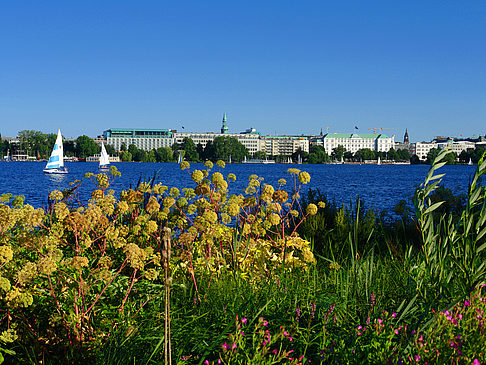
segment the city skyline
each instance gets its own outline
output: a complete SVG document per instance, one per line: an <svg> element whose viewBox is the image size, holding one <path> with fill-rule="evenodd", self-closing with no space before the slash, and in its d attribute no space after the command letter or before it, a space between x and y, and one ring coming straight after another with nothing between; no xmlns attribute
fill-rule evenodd
<svg viewBox="0 0 486 365"><path fill-rule="evenodd" d="M18 131L27 129L55 133L59 127L68 138L82 135L95 136L110 128L166 128L199 132L219 131L222 113L226 110L230 132L238 133L252 127L264 134L307 135L323 133L369 133L368 128L384 128L383 132L400 140L407 128L412 141L428 141L439 135L464 138L485 134L486 108L486 72L482 64L486 54L484 26L486 22L486 3L478 1L459 3L432 1L426 3L413 1L401 4L384 2L360 2L332 3L308 1L297 4L290 2L202 3L189 1L177 4L152 1L137 3L106 1L97 3L48 1L41 3L19 1L0 5L0 37L5 55L0 60L0 131L3 136L15 136Z"/></svg>

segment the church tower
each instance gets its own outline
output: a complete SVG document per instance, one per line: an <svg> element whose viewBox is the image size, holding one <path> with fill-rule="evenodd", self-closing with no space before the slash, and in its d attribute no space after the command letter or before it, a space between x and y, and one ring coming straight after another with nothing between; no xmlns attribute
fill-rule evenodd
<svg viewBox="0 0 486 365"><path fill-rule="evenodd" d="M406 128L406 131L404 137L404 143L408 144L409 142L408 130Z"/></svg>
<svg viewBox="0 0 486 365"><path fill-rule="evenodd" d="M227 122L226 113L224 113L223 117L221 130L221 134L226 134L228 133L228 129Z"/></svg>

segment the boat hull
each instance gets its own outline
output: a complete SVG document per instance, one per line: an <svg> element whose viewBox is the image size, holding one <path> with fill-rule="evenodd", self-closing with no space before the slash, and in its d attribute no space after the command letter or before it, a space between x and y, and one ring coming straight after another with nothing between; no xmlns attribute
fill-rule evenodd
<svg viewBox="0 0 486 365"><path fill-rule="evenodd" d="M49 169L48 169L44 169L43 172L47 174L68 174L68 171L66 170Z"/></svg>

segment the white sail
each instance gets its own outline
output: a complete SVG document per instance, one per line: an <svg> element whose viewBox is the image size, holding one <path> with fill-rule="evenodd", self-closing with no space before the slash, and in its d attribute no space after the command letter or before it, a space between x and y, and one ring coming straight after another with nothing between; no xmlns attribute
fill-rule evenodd
<svg viewBox="0 0 486 365"><path fill-rule="evenodd" d="M178 162L179 163L181 163L183 161L182 152L183 151L179 151Z"/></svg>
<svg viewBox="0 0 486 365"><path fill-rule="evenodd" d="M244 159L244 161L242 162L246 163L247 162L247 158L245 154Z"/></svg>
<svg viewBox="0 0 486 365"><path fill-rule="evenodd" d="M61 173L67 173L64 168L63 150L62 137L60 130L58 128L57 138L50 157L43 172L52 173L56 173L62 171Z"/></svg>
<svg viewBox="0 0 486 365"><path fill-rule="evenodd" d="M99 168L106 167L110 164L108 155L103 142L102 143L100 156L99 163Z"/></svg>
<svg viewBox="0 0 486 365"><path fill-rule="evenodd" d="M471 157L468 163L468 165L473 165L473 164Z"/></svg>
<svg viewBox="0 0 486 365"><path fill-rule="evenodd" d="M381 165L381 159L379 155L378 157L377 164L380 165Z"/></svg>

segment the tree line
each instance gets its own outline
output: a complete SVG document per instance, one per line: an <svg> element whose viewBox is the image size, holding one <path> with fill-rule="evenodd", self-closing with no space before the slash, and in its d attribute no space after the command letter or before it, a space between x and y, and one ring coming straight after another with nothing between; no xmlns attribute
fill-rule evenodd
<svg viewBox="0 0 486 365"><path fill-rule="evenodd" d="M340 145L333 149L331 155L327 154L323 146L313 144L308 152L299 149L290 156L277 156L268 155L263 151L259 151L251 155L246 147L233 137L220 136L207 143L205 147L200 144L196 145L192 139L185 137L181 143L175 143L170 147L163 147L148 151L139 149L134 145L122 145L121 150L117 151L110 145L106 145L106 149L109 155L118 156L125 162L176 162L180 153L186 161L193 162L214 161L218 160L240 162L246 158L263 159L267 158L274 159L278 162L287 162L289 157L294 162L301 161L305 163L318 164L336 161L360 162L368 160L377 160L403 162L409 161L413 164L425 163L416 155L411 155L407 149L396 149L392 148L386 152L380 152L365 148L358 150L354 154ZM56 134L45 134L39 131L29 130L23 130L18 133L18 142L0 141L0 156L6 156L9 150L10 155L23 154L39 159L47 159L56 140ZM63 141L65 156L83 158L100 153L100 146L90 137L83 135L73 140ZM483 148L462 151L459 155L452 153L447 156L446 162L450 164L471 162L476 164L484 152ZM431 164L440 151L437 147L428 152L426 163Z"/></svg>

